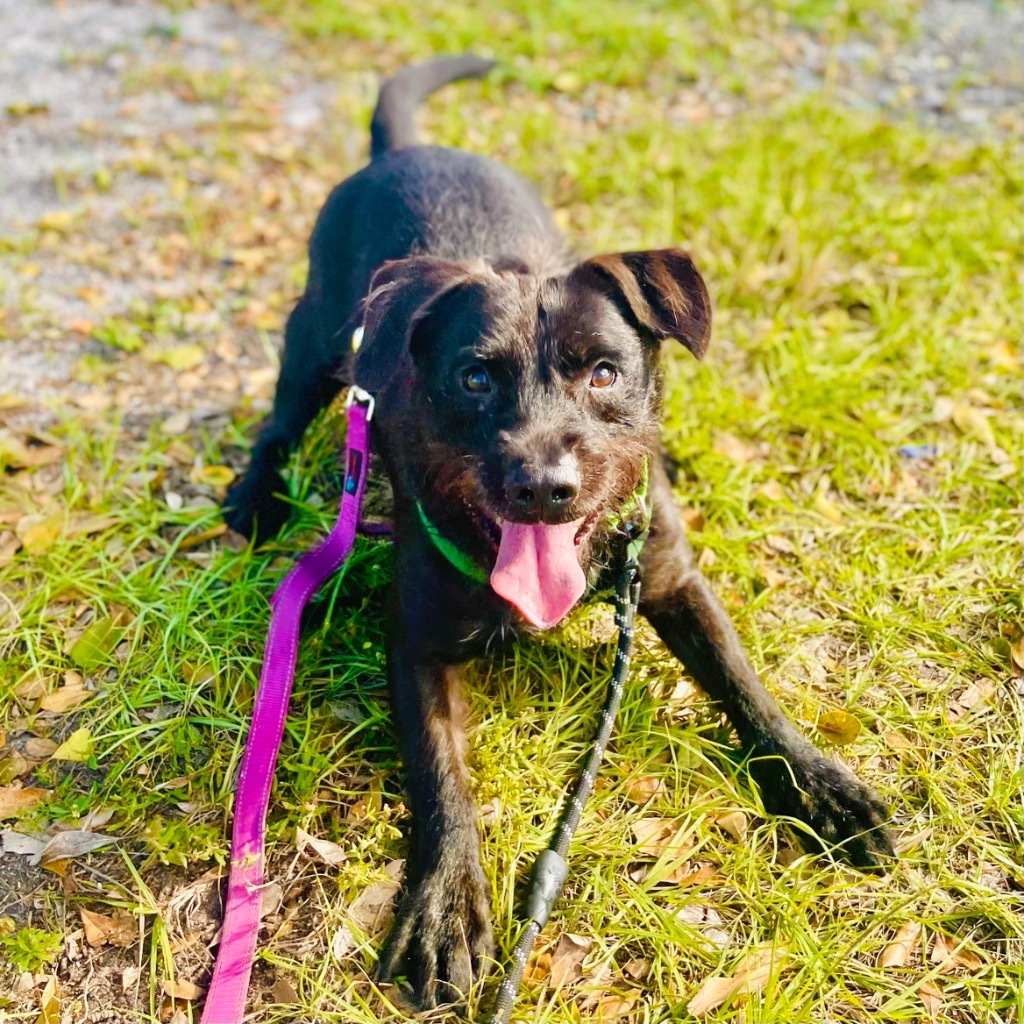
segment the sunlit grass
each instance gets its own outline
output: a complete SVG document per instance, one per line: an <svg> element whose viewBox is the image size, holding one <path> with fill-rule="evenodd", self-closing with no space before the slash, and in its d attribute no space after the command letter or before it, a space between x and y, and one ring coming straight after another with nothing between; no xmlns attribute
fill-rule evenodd
<svg viewBox="0 0 1024 1024"><path fill-rule="evenodd" d="M496 12L512 47L538 61L537 82L464 87L429 106L423 121L433 140L495 154L538 182L581 252L681 243L692 250L715 298L716 336L704 365L667 350L665 444L680 470L679 501L703 520L693 544L770 687L810 735L821 712L845 708L864 726L855 743L836 752L886 797L905 853L890 875L870 879L797 854L788 824L766 818L726 729L708 705L671 699L681 671L644 632L607 763L572 850L570 882L541 943L547 948L566 930L594 940L581 985L638 989L630 1020L686 1019L685 1004L708 974L731 975L747 949L769 940L789 946L784 969L763 991L713 1012L712 1021L921 1021L921 984L941 991L933 1020L974 1024L1022 1019L1024 716L1007 649L1020 630L1020 159L1011 145L966 143L834 108L821 96L778 98L731 119L684 125L663 118L647 73L696 65L703 53L669 47L665 18L608 2L607 54L594 63L568 58L562 70L631 89L599 128L542 91L558 70L552 33L572 36L581 55L595 44L575 5ZM151 887L168 861L194 877L227 855L230 806L274 588L297 553L330 526L337 486L338 417L324 417L306 440L290 479L297 515L282 537L260 553L186 541L220 522L214 505L171 510L132 475L175 466L159 430L128 451L116 426L84 428L70 415L60 428L67 464L61 501L69 516L105 514L118 521L97 534L64 537L34 559L22 552L0 570L5 609L0 695L8 722L29 723L59 739L84 722L95 737L94 760L71 771L53 761L36 774L53 793L45 816L71 822L98 804L115 811L114 830L144 885L121 871L111 901L131 899L150 919L163 913ZM407 818L383 680L383 591L392 569L386 544L361 539L348 566L318 597L305 634L269 819L272 875L297 888L295 922L262 942L256 986L285 975L302 1003L264 1007L261 1021L402 1019L369 986L378 943L354 929L350 945L334 946L352 901L406 850ZM564 792L589 743L602 701L612 648L576 626L471 669L475 791L491 812L481 830L500 947L512 947L524 871L554 829ZM388 62L469 44L482 12L453 35L448 10L404 7L391 29L376 6L269 5L314 35L353 32L375 41ZM29 676L57 677L70 666L64 645L73 606L128 610L122 645L90 678L97 693L65 720L39 717L12 693ZM715 867L713 877L684 886L656 885L640 876L630 825L655 815L691 829L689 858ZM309 178L323 191L359 163L342 138L364 130L370 95L343 92L341 117L283 201L315 212ZM519 1020L597 1020L595 1006L537 980L524 987ZM349 858L338 870L295 861L295 826L341 844ZM936 930L972 948L984 966L945 974L927 958ZM226 461L253 426L248 410L230 430L189 439L207 464ZM222 201L189 196L188 229L216 256ZM879 955L905 921L920 921L924 932L904 969L878 968ZM693 905L713 911L726 938L717 945L677 913ZM714 40L746 14L721 4L693 32ZM283 290L302 277L297 244L271 270ZM631 780L660 778L663 789L646 808L629 797ZM738 809L750 825L740 840L715 822ZM937 446L933 459L899 454L905 444ZM650 965L642 979L621 977L631 959ZM973 685L984 692L970 708L956 702ZM169 955L153 941L154 980ZM806 3L793 16L822 15Z"/></svg>

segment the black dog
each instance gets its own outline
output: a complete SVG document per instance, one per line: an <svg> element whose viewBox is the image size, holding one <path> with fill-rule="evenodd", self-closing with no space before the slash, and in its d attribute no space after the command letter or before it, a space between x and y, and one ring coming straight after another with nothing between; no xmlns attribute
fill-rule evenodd
<svg viewBox="0 0 1024 1024"><path fill-rule="evenodd" d="M255 446L248 475L228 494L227 521L237 530L263 540L275 533L289 513L277 467L319 410L352 380L377 396L372 435L394 486L397 559L387 655L393 709L408 777L413 823L407 893L381 961L381 977L406 976L422 1006L460 998L493 952L486 883L479 861L476 811L468 780L459 665L499 639L559 622L585 591L608 578L628 539L620 512L649 475L650 534L642 554L642 611L669 648L724 711L752 756L749 766L770 811L800 819L857 865L872 866L892 854L883 805L857 778L798 734L760 682L724 612L695 565L659 454L659 346L671 338L701 358L709 340L711 312L705 285L687 254L671 249L574 259L532 188L514 173L476 154L414 144L412 114L417 101L446 82L486 73L491 63L467 55L408 68L384 84L373 120L371 164L333 190L311 235L309 285L290 318L272 417ZM354 358L350 340L361 325L366 333Z"/></svg>

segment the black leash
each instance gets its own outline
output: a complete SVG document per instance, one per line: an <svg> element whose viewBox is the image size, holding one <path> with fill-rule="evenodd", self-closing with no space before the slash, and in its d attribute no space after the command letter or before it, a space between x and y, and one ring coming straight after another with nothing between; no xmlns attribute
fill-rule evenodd
<svg viewBox="0 0 1024 1024"><path fill-rule="evenodd" d="M562 888L568 873L566 854L593 786L599 766L610 738L613 724L619 708L628 671L634 635L634 622L639 600L640 585L637 556L643 536L633 541L616 587L616 624L619 630L614 669L596 738L557 831L549 847L540 854L535 864L525 908L526 926L513 952L511 964L498 990L495 1008L488 1024L506 1024L514 1007L528 958Z"/></svg>

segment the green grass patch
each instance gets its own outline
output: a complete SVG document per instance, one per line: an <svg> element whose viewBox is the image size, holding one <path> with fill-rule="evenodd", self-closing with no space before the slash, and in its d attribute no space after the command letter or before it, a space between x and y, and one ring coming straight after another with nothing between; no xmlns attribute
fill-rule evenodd
<svg viewBox="0 0 1024 1024"><path fill-rule="evenodd" d="M1020 636L1021 164L1014 147L941 137L832 106L825 97L780 98L734 118L687 125L663 116L652 89L659 67L690 75L704 56L692 40L759 18L754 5L712 5L691 36L690 5L514 4L456 12L429 1L420 5L264 4L305 33L372 40L391 63L492 38L525 56L543 86L561 72L632 88L599 120L515 84L472 86L424 111L425 134L495 155L537 181L581 252L682 243L694 253L715 299L716 333L705 364L666 350L665 444L680 468L679 494L703 565L770 687L809 735L824 712L844 709L862 723L857 740L835 752L888 800L904 855L889 875L869 879L798 854L786 823L767 818L721 723L649 633L643 632L607 765L573 847L569 885L541 942L551 951L564 931L591 941L580 983L556 991L541 971L522 993L524 1020L598 1020L611 990L635 994L617 1019L675 1020L708 975L729 975L764 942L788 948L782 967L762 989L711 1012L710 1021L921 1021L993 1024L1023 1019L1024 712L1009 649ZM0 564L0 725L10 735L63 740L84 727L91 741L83 761L44 761L30 778L49 793L36 818L70 824L103 807L123 848L66 903L53 890L41 915L0 938L9 956L44 964L64 905L127 907L145 920L150 993L184 956L173 944L187 932L160 885L195 878L227 858L231 800L259 669L270 595L297 553L329 528L337 495L338 416L322 417L289 474L296 515L282 537L260 552L229 550L219 537L213 485L173 510L166 496L196 464L221 465L252 435L255 413L241 402L232 427L171 438L157 427L84 426L70 414L56 431L66 456L34 550L18 550ZM407 821L383 678L384 592L392 570L388 545L361 539L350 562L315 601L305 633L269 818L271 875L283 884L285 904L262 942L255 989L268 995L261 1021L390 1019L368 980L380 940L353 923L349 908L406 850ZM562 796L592 738L613 650L584 616L564 631L472 668L473 770L500 946L512 948L524 872L555 826ZM347 89L322 147L294 158L274 185L291 231L307 231L320 195L360 163L346 139L365 132L371 95ZM137 340L209 340L174 309L154 302L103 327L114 369ZM175 224L219 260L226 217L252 215L260 204L244 195L235 212L196 191ZM686 834L686 853L658 861L637 851L635 825L661 817ZM30 482L45 470L11 465L0 511L10 524L39 497ZM51 692L77 670L90 696L65 714L43 710L33 680ZM236 162L243 145L222 135L201 152L183 146L178 175L206 160L217 170ZM341 845L348 860L332 869L295 852L296 827ZM303 256L295 243L261 271L287 291L303 276ZM921 927L901 967L879 967L882 954L908 921ZM831 17L823 4L774 5L791 18ZM292 983L300 1004L268 1002L274 978ZM934 954L937 941L975 957L950 964ZM637 802L636 780L653 780L650 802Z"/></svg>

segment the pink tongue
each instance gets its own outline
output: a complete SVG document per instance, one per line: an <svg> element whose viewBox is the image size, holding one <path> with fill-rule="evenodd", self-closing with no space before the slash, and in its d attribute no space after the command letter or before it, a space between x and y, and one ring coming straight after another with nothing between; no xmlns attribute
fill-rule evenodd
<svg viewBox="0 0 1024 1024"><path fill-rule="evenodd" d="M491 586L496 593L516 607L527 620L537 628L546 629L558 623L582 596L586 588L586 579L579 562L574 540L582 520L555 525L504 522L501 527L501 540L496 563L490 578Z"/></svg>

